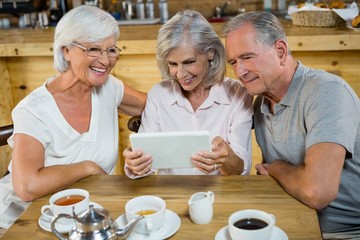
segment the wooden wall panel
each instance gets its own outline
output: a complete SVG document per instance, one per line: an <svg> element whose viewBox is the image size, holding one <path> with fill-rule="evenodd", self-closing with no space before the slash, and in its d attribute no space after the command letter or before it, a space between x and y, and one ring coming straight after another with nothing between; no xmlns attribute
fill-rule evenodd
<svg viewBox="0 0 360 240"><path fill-rule="evenodd" d="M0 57L0 94L1 92L0 99L0 126L8 125L12 123L12 121L10 113L14 106L11 91L11 86L9 74L7 67L6 59ZM0 149L0 177L4 175L7 169L9 163L11 159L11 148L8 146L2 146Z"/></svg>
<svg viewBox="0 0 360 240"><path fill-rule="evenodd" d="M360 71L359 67L360 51L331 51L333 52L325 51L320 51L316 52L295 52L292 54L304 64L309 66L313 68L323 69L327 71L335 74L341 77L348 82L353 89L354 89L358 96L360 96Z"/></svg>
<svg viewBox="0 0 360 240"><path fill-rule="evenodd" d="M2 58L0 58L0 94L1 92L0 99L0 126L6 125L11 123L12 122L10 114L13 107L14 106L11 91L11 85L9 73L7 66L7 64L6 59Z"/></svg>
<svg viewBox="0 0 360 240"><path fill-rule="evenodd" d="M154 54L144 54L139 55L127 55L121 56L113 70L113 74L130 86L134 87L139 90L147 92L153 85L155 83L160 81L161 77L156 64L156 59Z"/></svg>
<svg viewBox="0 0 360 240"><path fill-rule="evenodd" d="M11 84L14 102L15 105L22 99L32 91L44 83L47 78L56 74L56 71L52 68L53 61L53 57L12 57L8 59L8 69L10 76L11 80Z"/></svg>

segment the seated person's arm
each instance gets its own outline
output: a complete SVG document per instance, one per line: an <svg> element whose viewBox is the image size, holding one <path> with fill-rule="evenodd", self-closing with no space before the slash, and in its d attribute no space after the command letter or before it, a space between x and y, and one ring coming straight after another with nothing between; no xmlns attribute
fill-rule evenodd
<svg viewBox="0 0 360 240"><path fill-rule="evenodd" d="M106 174L104 170L95 163L91 161L85 161L77 163L62 165L57 165L45 167L45 150L43 145L35 138L25 134L18 133L14 135L14 141L12 165L12 179L15 192L23 201L31 201L43 196L60 190L71 185L81 179L91 175Z"/></svg>
<svg viewBox="0 0 360 240"><path fill-rule="evenodd" d="M295 166L281 160L277 160L268 165L268 164L257 166L258 171L263 174L267 171L272 176L285 188L285 190L297 199L303 202L309 206L316 209L322 209L335 199L337 195L340 182L341 172L343 167L346 151L344 147L338 144L332 143L319 143L310 147L306 152L304 164Z"/></svg>
<svg viewBox="0 0 360 240"><path fill-rule="evenodd" d="M142 113L145 107L146 99L146 93L137 90L133 88L128 86L124 83L124 93L123 98L119 107L119 111L127 115L134 116L141 116Z"/></svg>

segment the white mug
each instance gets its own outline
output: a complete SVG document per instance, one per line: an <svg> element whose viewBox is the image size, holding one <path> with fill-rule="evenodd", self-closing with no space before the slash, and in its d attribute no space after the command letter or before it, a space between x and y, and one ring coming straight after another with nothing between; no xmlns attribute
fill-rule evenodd
<svg viewBox="0 0 360 240"><path fill-rule="evenodd" d="M47 218L51 218L55 217L60 214L64 214L73 215L73 207L75 214L77 214L88 209L89 207L89 192L83 189L67 189L56 193L50 197L49 202L51 204L42 206L41 211L42 215ZM65 218L60 221L64 224L69 223L71 220Z"/></svg>
<svg viewBox="0 0 360 240"><path fill-rule="evenodd" d="M251 240L271 240L273 228L275 224L275 216L260 210L250 209L245 209L247 210L242 210L235 212L229 217L228 222L229 232L232 239Z"/></svg>
<svg viewBox="0 0 360 240"><path fill-rule="evenodd" d="M136 224L134 229L137 233L145 235L155 232L160 229L163 225L165 220L166 206L165 201L161 198L157 196L147 195L132 198L126 203L125 208L125 213L127 221L129 222L132 220L137 218L142 215L145 217Z"/></svg>
<svg viewBox="0 0 360 240"><path fill-rule="evenodd" d="M207 191L209 192L198 192L193 194L190 198L188 202L189 208L189 214L192 221L197 224L207 224L212 220L213 214L214 193L211 191Z"/></svg>

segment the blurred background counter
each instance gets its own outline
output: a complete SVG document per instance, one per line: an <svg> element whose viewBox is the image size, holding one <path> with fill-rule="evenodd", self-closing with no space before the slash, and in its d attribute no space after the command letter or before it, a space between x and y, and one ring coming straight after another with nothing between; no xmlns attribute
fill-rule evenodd
<svg viewBox="0 0 360 240"><path fill-rule="evenodd" d="M0 29L0 126L12 123L11 112L15 105L29 93L42 84L50 76L56 74L53 68L53 59L52 44L54 29L52 27L45 29L18 28L12 29ZM327 28L305 27L292 26L291 21L283 20L292 54L304 64L314 68L320 68L340 76L350 83L360 97L360 32L349 29L345 26ZM161 25L120 26L121 35L117 45L123 50L112 73L117 77L133 87L146 92L157 82L161 80L155 59L155 49L157 32ZM129 131L127 127L128 116L119 115L119 124L120 141L119 150L119 163L115 174L123 174L122 167L123 163L122 154L123 149L128 145L128 139ZM5 171L12 154L8 146L0 147L0 177ZM253 136L253 159L254 165L261 161L261 153ZM221 29L224 23L212 23L216 31L221 37ZM228 65L227 75L234 77L232 70ZM250 173L255 174L254 168Z"/></svg>

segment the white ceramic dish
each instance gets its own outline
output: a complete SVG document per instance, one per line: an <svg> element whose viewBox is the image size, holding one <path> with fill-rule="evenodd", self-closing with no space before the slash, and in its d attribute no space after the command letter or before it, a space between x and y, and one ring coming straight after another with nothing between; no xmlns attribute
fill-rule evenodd
<svg viewBox="0 0 360 240"><path fill-rule="evenodd" d="M38 221L39 226L44 230L49 232L53 232L51 230L51 218L50 220L47 216L41 215ZM75 223L75 220L73 224L66 225L62 224L59 222L56 223L56 229L61 233L69 233L70 231L73 227ZM95 208L101 208L103 207L99 204L94 202L90 202L90 205L94 205ZM49 209L48 211L50 211Z"/></svg>
<svg viewBox="0 0 360 240"><path fill-rule="evenodd" d="M270 240L288 240L288 237L285 232L278 227L276 226L274 226L273 232L272 236ZM228 230L228 226L224 226L226 227L221 228L217 233L215 237L215 240L232 240L230 236L230 234Z"/></svg>
<svg viewBox="0 0 360 240"><path fill-rule="evenodd" d="M156 240L165 239L170 237L176 233L180 227L181 223L180 217L174 212L170 210L166 210L164 225L161 229L149 235L142 235L134 231L130 234L127 240ZM123 215L119 216L115 221L120 229L124 227L127 223L126 217L123 213Z"/></svg>

